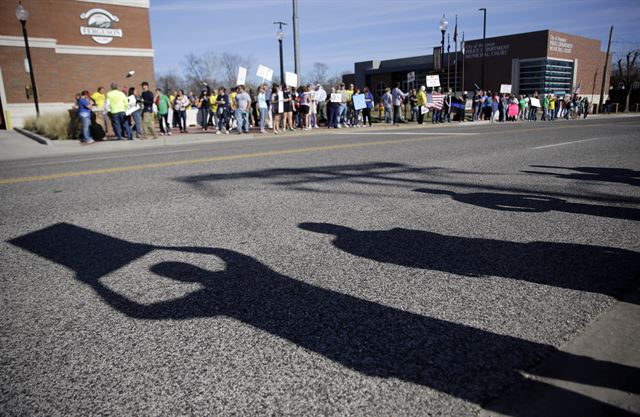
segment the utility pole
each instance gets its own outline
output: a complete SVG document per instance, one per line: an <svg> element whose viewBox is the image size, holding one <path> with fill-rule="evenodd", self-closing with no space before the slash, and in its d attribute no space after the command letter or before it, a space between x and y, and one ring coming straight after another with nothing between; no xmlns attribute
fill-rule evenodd
<svg viewBox="0 0 640 417"><path fill-rule="evenodd" d="M462 59L461 80L461 95L464 95L465 87L465 45L464 30L462 33L461 49Z"/></svg>
<svg viewBox="0 0 640 417"><path fill-rule="evenodd" d="M450 89L450 34L451 33L447 34L447 89Z"/></svg>
<svg viewBox="0 0 640 417"><path fill-rule="evenodd" d="M484 82L485 76L484 78L485 70L485 65L486 31L486 15L487 9L485 8L480 8L479 11L483 11L484 16L483 25L483 33L482 54L482 58L481 81L481 88L484 92L485 88Z"/></svg>
<svg viewBox="0 0 640 417"><path fill-rule="evenodd" d="M607 70L608 63L610 54L610 50L612 35L614 27L613 24L610 29L607 51L605 61L601 87L601 93L599 101L598 109L599 113L602 110L604 94L605 85Z"/></svg>
<svg viewBox="0 0 640 417"><path fill-rule="evenodd" d="M456 16L456 20L454 34L454 88L454 95L458 94L457 93L458 77L458 66L457 57L458 59L457 50L457 18L457 14Z"/></svg>
<svg viewBox="0 0 640 417"><path fill-rule="evenodd" d="M294 66L295 72L298 77L298 84L302 85L301 79L300 68L300 53L299 48L298 25L297 0L292 0L293 12L293 30L294 52Z"/></svg>

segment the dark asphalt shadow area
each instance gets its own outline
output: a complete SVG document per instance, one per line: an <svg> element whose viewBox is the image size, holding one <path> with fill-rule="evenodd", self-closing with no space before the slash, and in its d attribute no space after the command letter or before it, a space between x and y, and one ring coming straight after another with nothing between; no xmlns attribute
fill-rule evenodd
<svg viewBox="0 0 640 417"><path fill-rule="evenodd" d="M227 316L286 340L368 376L399 379L428 387L482 405L507 387L524 380L519 371L528 369L557 349L552 346L416 314L315 286L280 274L254 258L229 249L201 247L168 247L134 243L70 224L61 223L12 239L9 243L71 269L78 280L89 286L114 310L136 319L149 320L177 320L208 317ZM376 232L358 232L344 227L321 224L302 224L303 229L336 234L336 246L356 255L384 261L477 274L498 272L504 275L519 262L525 262L539 274L547 270L535 266L544 263L536 257L554 256L553 260L578 257L607 265L613 260L624 266L637 258L635 253L608 248L556 244L539 242L530 246L515 243L454 238L421 231L396 230ZM183 262L161 262L151 267L150 272L176 281L201 283L203 288L176 299L144 305L124 297L101 283L101 278L154 250L165 250L215 256L227 264L223 271L211 271ZM640 369L612 363L598 363L590 358L566 354L577 368L595 366L609 369L633 381L640 380ZM480 259L463 261L470 253L464 246L479 248ZM597 404L615 415L627 415L623 410L604 404ZM418 257L435 252L438 262L420 262ZM623 282L608 282L601 288L589 279L587 283L603 292L606 286L615 287ZM576 382L598 384L597 380L582 381L584 374L575 373ZM498 262L481 253L499 253L504 250ZM532 274L520 278L534 279Z"/></svg>
<svg viewBox="0 0 640 417"><path fill-rule="evenodd" d="M630 169L601 167L569 167L542 165L530 165L534 168L539 168L566 171L574 171L570 173L558 173L546 171L533 171L527 170L521 172L525 173L550 176L561 179L591 181L625 184L636 186L640 186L640 171Z"/></svg>
<svg viewBox="0 0 640 417"><path fill-rule="evenodd" d="M452 236L427 231L399 228L384 230L360 231L343 226L326 223L303 223L298 226L305 230L334 236L333 245L350 254L377 261L409 267L441 271L471 277L494 276L583 291L594 292L616 297L631 284L640 272L640 254L632 251L608 247L552 242L533 242L523 243L489 239Z"/></svg>
<svg viewBox="0 0 640 417"><path fill-rule="evenodd" d="M459 193L452 191L437 189L420 188L413 191L434 195L449 195L453 200L467 204L494 210L533 213L541 213L553 211L602 217L640 221L640 209L620 206L576 203L567 201L563 199L544 195L528 194L515 194L484 192L466 193Z"/></svg>

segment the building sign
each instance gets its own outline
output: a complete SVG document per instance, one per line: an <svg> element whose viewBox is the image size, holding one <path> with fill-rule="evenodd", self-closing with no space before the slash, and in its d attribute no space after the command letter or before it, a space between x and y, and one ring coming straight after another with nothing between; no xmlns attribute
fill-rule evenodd
<svg viewBox="0 0 640 417"><path fill-rule="evenodd" d="M556 35L551 34L549 44L549 52L556 52L568 54L572 53L573 44L567 42L567 39Z"/></svg>
<svg viewBox="0 0 640 417"><path fill-rule="evenodd" d="M439 75L430 75L426 76L426 86L429 87L439 87L440 85L440 80Z"/></svg>
<svg viewBox="0 0 640 417"><path fill-rule="evenodd" d="M434 70L437 71L441 71L442 69L441 54L441 47L434 47L433 50L433 54Z"/></svg>
<svg viewBox="0 0 640 417"><path fill-rule="evenodd" d="M510 44L497 44L494 42L486 42L485 49L485 56L487 57L506 56L510 48ZM483 54L483 47L482 42L477 42L473 43L467 42L465 46L465 58L473 59L476 58L482 58Z"/></svg>
<svg viewBox="0 0 640 417"><path fill-rule="evenodd" d="M80 19L87 19L87 26L81 26L80 31L81 35L91 36L92 39L96 42L103 45L109 44L116 37L120 38L124 35L121 29L113 28L113 24L119 21L118 17L103 9L92 9L80 15Z"/></svg>

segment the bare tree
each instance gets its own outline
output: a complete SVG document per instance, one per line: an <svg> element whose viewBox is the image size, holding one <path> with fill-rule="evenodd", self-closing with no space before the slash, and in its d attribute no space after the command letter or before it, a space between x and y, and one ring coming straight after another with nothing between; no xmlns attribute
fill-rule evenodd
<svg viewBox="0 0 640 417"><path fill-rule="evenodd" d="M237 80L238 68L241 66L248 69L248 74L250 74L250 70L253 65L253 57L245 57L241 55L232 53L224 53L219 57L220 69L220 79L228 86L235 86Z"/></svg>
<svg viewBox="0 0 640 417"><path fill-rule="evenodd" d="M157 87L161 89L166 92L173 90L181 89L185 88L185 81L180 75L172 73L166 73L162 74L156 74L155 78Z"/></svg>
<svg viewBox="0 0 640 417"><path fill-rule="evenodd" d="M626 53L626 68L623 64L622 58L617 61L618 67L618 76L626 91L625 108L624 112L629 112L630 100L631 93L634 83L640 79L639 69L636 64L639 53L638 50Z"/></svg>
<svg viewBox="0 0 640 417"><path fill-rule="evenodd" d="M328 67L325 63L317 62L313 64L313 68L311 72L307 76L308 81L312 83L322 84L324 85L327 81L327 77Z"/></svg>
<svg viewBox="0 0 640 417"><path fill-rule="evenodd" d="M189 90L198 91L206 81L211 86L215 85L217 77L217 71L219 63L219 57L212 51L208 51L198 57L192 53L185 56L184 64L186 72L185 80Z"/></svg>
<svg viewBox="0 0 640 417"><path fill-rule="evenodd" d="M335 87L342 83L343 77L343 75L350 73L349 71L341 71L343 72L336 73L327 79L325 84L323 84L324 88L328 91L331 87Z"/></svg>

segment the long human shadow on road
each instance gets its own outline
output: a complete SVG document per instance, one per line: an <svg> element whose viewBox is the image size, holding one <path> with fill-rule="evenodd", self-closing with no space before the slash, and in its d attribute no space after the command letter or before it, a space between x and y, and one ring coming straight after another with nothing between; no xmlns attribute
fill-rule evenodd
<svg viewBox="0 0 640 417"><path fill-rule="evenodd" d="M483 403L511 385L524 380L519 371L529 368L553 351L585 366L603 366L621 376L621 381L634 381L640 379L640 370L632 367L600 361L556 351L554 347L443 320L427 317L304 283L281 274L249 256L228 249L201 247L170 247L133 243L69 224L62 223L10 240L12 244L71 269L78 280L89 286L112 308L132 318L148 320L175 320L227 316L284 339L323 356L353 370L372 377L394 378L422 385L479 404ZM226 270L211 271L183 262L161 262L152 266L150 272L179 281L200 283L203 288L176 299L144 305L119 294L101 283L101 278L156 249L215 256L226 263ZM596 383L627 389L634 389L615 379ZM591 383L591 378L576 373L576 382ZM584 397L582 401L595 404L599 401ZM605 404L612 411L621 411Z"/></svg>
<svg viewBox="0 0 640 417"><path fill-rule="evenodd" d="M313 188L314 185L331 184L351 184L387 187L408 187L445 186L467 188L477 190L527 194L541 194L561 198L582 199L610 203L629 203L640 204L640 199L634 197L611 194L593 193L573 194L555 191L533 191L527 188L503 186L459 180L459 176L503 175L498 173L455 170L439 167L419 167L395 162L373 162L360 164L333 165L305 168L278 168L227 173L215 173L180 177L175 180L189 185L199 190L204 190L206 185L225 181L260 180L272 185L284 187L288 189L305 192L337 194L344 192L334 187L330 189ZM347 190L346 194L354 194L376 196L381 194L376 191L371 191L367 194L360 191Z"/></svg>
<svg viewBox="0 0 640 417"><path fill-rule="evenodd" d="M569 171L575 171L569 174L544 171L535 171L525 170L521 172L532 174L551 176L562 179L617 183L636 186L640 186L640 171L623 168L595 167L570 167L539 165L531 165L531 167L536 168L551 169Z"/></svg>
<svg viewBox="0 0 640 417"><path fill-rule="evenodd" d="M525 243L490 239L453 236L420 230L397 228L386 230L359 231L348 227L326 223L301 223L299 227L306 230L335 236L332 245L353 255L381 262L416 268L441 271L469 277L496 276L552 286L615 296L628 287L640 272L640 254L629 250L607 247L542 241Z"/></svg>
<svg viewBox="0 0 640 417"><path fill-rule="evenodd" d="M421 188L413 191L428 194L450 196L453 200L472 205L500 211L510 211L532 213L538 213L556 211L578 214L584 214L593 216L640 221L640 209L626 207L597 205L591 204L572 203L562 199L542 195L528 194L513 194L484 192L466 193L459 193L446 190Z"/></svg>

